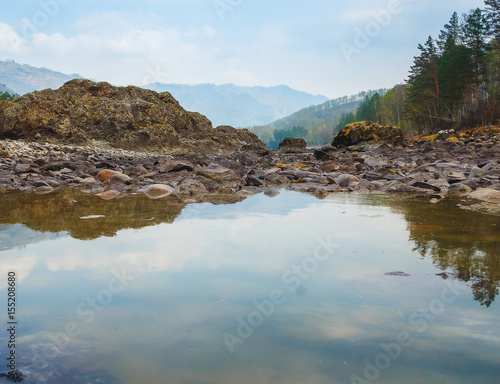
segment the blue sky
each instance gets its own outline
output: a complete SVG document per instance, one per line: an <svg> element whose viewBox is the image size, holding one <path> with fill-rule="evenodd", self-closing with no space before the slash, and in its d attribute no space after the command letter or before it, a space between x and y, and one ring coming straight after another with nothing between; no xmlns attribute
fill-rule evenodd
<svg viewBox="0 0 500 384"><path fill-rule="evenodd" d="M0 7L0 60L13 59L21 63L45 67L67 73L77 73L85 77L120 85L142 85L153 82L194 84L206 83L268 86L282 84L314 94L323 94L331 98L356 93L363 90L390 87L405 80L417 50L417 44L425 42L428 35L436 36L454 11L464 13L475 7L483 7L483 0L355 0L349 1L323 0L51 0L2 0Z"/></svg>

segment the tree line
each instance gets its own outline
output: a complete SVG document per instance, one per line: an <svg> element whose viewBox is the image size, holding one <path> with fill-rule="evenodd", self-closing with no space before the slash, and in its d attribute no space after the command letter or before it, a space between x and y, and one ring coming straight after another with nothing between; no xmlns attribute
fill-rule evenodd
<svg viewBox="0 0 500 384"><path fill-rule="evenodd" d="M406 83L396 86L384 96L376 95L365 99L357 111L343 115L337 128L355 121L368 120L398 126L404 130L416 133L423 132L431 132L436 130L487 125L497 122L500 118L500 0L485 0L485 9L477 8L461 16L455 11L436 39L429 35L427 42L418 45L419 55L415 57Z"/></svg>

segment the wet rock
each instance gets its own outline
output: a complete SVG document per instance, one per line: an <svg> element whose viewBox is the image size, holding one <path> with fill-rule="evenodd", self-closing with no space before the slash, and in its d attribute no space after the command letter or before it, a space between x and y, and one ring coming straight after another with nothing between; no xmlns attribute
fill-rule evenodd
<svg viewBox="0 0 500 384"><path fill-rule="evenodd" d="M162 184L154 184L149 186L144 190L144 194L151 199L158 199L166 197L170 195L174 192L174 188L168 185Z"/></svg>
<svg viewBox="0 0 500 384"><path fill-rule="evenodd" d="M449 191L449 195L453 197L461 197L468 196L472 191L472 189L467 185L460 183L455 183L450 186Z"/></svg>
<svg viewBox="0 0 500 384"><path fill-rule="evenodd" d="M177 186L174 193L177 195L198 195L207 193L207 190L204 184L200 180L194 179L185 179Z"/></svg>
<svg viewBox="0 0 500 384"><path fill-rule="evenodd" d="M415 182L410 184L411 188L412 187L423 189L431 190L435 192L440 192L441 190L441 188L430 183L424 182Z"/></svg>
<svg viewBox="0 0 500 384"><path fill-rule="evenodd" d="M392 272L388 272L383 275L392 276L396 276L405 277L412 276L409 274L405 273L401 271L396 271Z"/></svg>
<svg viewBox="0 0 500 384"><path fill-rule="evenodd" d="M283 153L301 153L306 152L306 145L307 145L305 140L301 138L285 138L279 145L279 151Z"/></svg>
<svg viewBox="0 0 500 384"><path fill-rule="evenodd" d="M361 180L357 177L349 174L342 174L335 179L335 183L341 187L347 187L351 186L355 183L359 183L360 181Z"/></svg>
<svg viewBox="0 0 500 384"><path fill-rule="evenodd" d="M121 195L122 194L118 191L114 190L110 190L99 193L97 193L96 196L97 196L104 200L111 200Z"/></svg>
<svg viewBox="0 0 500 384"><path fill-rule="evenodd" d="M236 188L237 186L241 186L245 184L243 180L239 177L231 170L225 167L215 164L211 164L210 166L199 169L196 173L200 175L221 185L223 185L229 188Z"/></svg>
<svg viewBox="0 0 500 384"><path fill-rule="evenodd" d="M484 188L480 188L475 191L469 194L469 198L482 201L486 203L495 204L500 204L500 191L494 190L495 189Z"/></svg>
<svg viewBox="0 0 500 384"><path fill-rule="evenodd" d="M256 186L258 187L263 185L263 181L259 178L253 175L248 175L246 178L246 185L249 186Z"/></svg>
<svg viewBox="0 0 500 384"><path fill-rule="evenodd" d="M54 188L50 186L46 185L44 186L40 186L35 188L34 192L38 194L46 194L50 193L54 191Z"/></svg>

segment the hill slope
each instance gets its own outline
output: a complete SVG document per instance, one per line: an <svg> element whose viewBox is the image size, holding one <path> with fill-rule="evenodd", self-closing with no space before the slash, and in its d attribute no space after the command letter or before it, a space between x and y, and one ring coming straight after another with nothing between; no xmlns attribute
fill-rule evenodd
<svg viewBox="0 0 500 384"><path fill-rule="evenodd" d="M335 134L335 129L343 114L356 110L366 97L370 97L377 93L384 95L388 91L385 89L366 91L350 96L346 96L315 105L299 110L291 115L278 120L270 124L250 127L249 129L258 135L260 139L264 141L269 148L277 148L278 144L286 137L304 138L309 145L322 145L330 143Z"/></svg>
<svg viewBox="0 0 500 384"><path fill-rule="evenodd" d="M198 112L204 114L213 122L214 126L223 125L228 125L236 127L244 127L269 123L308 106L321 103L329 99L324 96L316 96L292 89L284 85L269 87L242 87L231 84L220 85L208 84L191 85L154 83L144 86L144 88L160 92L168 91L176 98L185 109Z"/></svg>
<svg viewBox="0 0 500 384"><path fill-rule="evenodd" d="M60 87L68 81L77 78L81 78L81 76L75 74L71 75L68 75L45 68L39 68L24 64L20 64L13 61L0 61L0 83L4 84L18 94L21 95L37 90L37 91L49 88L56 89Z"/></svg>

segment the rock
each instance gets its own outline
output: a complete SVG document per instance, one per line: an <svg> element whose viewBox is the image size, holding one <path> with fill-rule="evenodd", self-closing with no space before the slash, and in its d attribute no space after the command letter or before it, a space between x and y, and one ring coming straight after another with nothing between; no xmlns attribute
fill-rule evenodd
<svg viewBox="0 0 500 384"><path fill-rule="evenodd" d="M495 204L500 204L500 191L494 190L495 189L484 188L480 188L475 191L469 194L470 199L476 199L482 201L486 203Z"/></svg>
<svg viewBox="0 0 500 384"><path fill-rule="evenodd" d="M249 186L261 186L263 185L263 181L257 177L253 175L248 175L246 178L246 185Z"/></svg>
<svg viewBox="0 0 500 384"><path fill-rule="evenodd" d="M103 170L101 170L97 175L97 179L102 182L109 180L114 176L117 175L123 175L122 173L115 171L107 169Z"/></svg>
<svg viewBox="0 0 500 384"><path fill-rule="evenodd" d="M487 171L484 170L476 166L472 168L470 174L469 173L469 178L479 178L486 174Z"/></svg>
<svg viewBox="0 0 500 384"><path fill-rule="evenodd" d="M200 180L194 179L185 179L177 186L174 193L177 195L198 195L207 193L207 190L204 184Z"/></svg>
<svg viewBox="0 0 500 384"><path fill-rule="evenodd" d="M350 186L355 183L359 183L360 179L355 176L348 174L343 174L341 175L335 179L335 183L341 187L345 188Z"/></svg>
<svg viewBox="0 0 500 384"><path fill-rule="evenodd" d="M441 188L432 184L425 182L417 182L411 183L410 186L416 188L426 189L431 190L435 192L441 192Z"/></svg>
<svg viewBox="0 0 500 384"><path fill-rule="evenodd" d="M396 146L400 146L404 144L404 137L402 132L399 128L390 126L381 126L378 124L370 122L356 122L348 125L341 130L332 142L332 146L340 148L366 142L375 143L381 141Z"/></svg>
<svg viewBox="0 0 500 384"><path fill-rule="evenodd" d="M110 190L99 193L97 193L96 196L97 196L104 200L111 200L117 197L121 194L119 191L113 190Z"/></svg>
<svg viewBox="0 0 500 384"><path fill-rule="evenodd" d="M155 184L149 186L144 190L144 194L151 199L158 199L163 198L168 196L174 192L174 188L168 185L162 184Z"/></svg>
<svg viewBox="0 0 500 384"><path fill-rule="evenodd" d="M161 171L166 173L171 172L177 172L185 170L189 172L190 172L194 170L194 166L191 164L187 162L177 161L171 160L173 161L169 161L162 167Z"/></svg>
<svg viewBox="0 0 500 384"><path fill-rule="evenodd" d="M307 145L305 140L301 138L285 138L279 145L279 151L283 153L301 153L306 152L306 145Z"/></svg>
<svg viewBox="0 0 500 384"><path fill-rule="evenodd" d="M109 179L110 183L128 183L132 180L131 177L128 176L124 174L117 172Z"/></svg>
<svg viewBox="0 0 500 384"><path fill-rule="evenodd" d="M264 143L254 134L245 129L239 130L226 126L214 128L209 120L201 114L184 110L169 92L160 93L134 86L124 87L116 87L104 82L97 83L84 79L73 79L56 90L48 89L38 92L29 93L14 100L3 102L0 111L0 139L6 138L55 141L68 144L91 144L96 141L118 148L164 152L217 154L222 153L233 153L246 145L264 149Z"/></svg>
<svg viewBox="0 0 500 384"><path fill-rule="evenodd" d="M453 197L459 197L468 196L472 191L472 189L468 186L464 184L460 183L455 183L450 186L449 191L449 195Z"/></svg>
<svg viewBox="0 0 500 384"><path fill-rule="evenodd" d="M46 185L44 186L40 186L36 188L35 188L34 192L38 194L46 194L50 193L54 191L54 188L50 186Z"/></svg>
<svg viewBox="0 0 500 384"><path fill-rule="evenodd" d="M207 167L202 168L197 171L197 175L198 174L219 184L231 188L235 188L245 184L243 180L236 175L233 171L227 168L216 164L212 164Z"/></svg>
<svg viewBox="0 0 500 384"><path fill-rule="evenodd" d="M392 272L388 272L383 275L392 276L398 276L405 277L412 276L409 274L405 273L401 271L396 271Z"/></svg>
<svg viewBox="0 0 500 384"><path fill-rule="evenodd" d="M27 173L31 166L30 165L30 164L17 163L14 167L13 170L15 173Z"/></svg>

